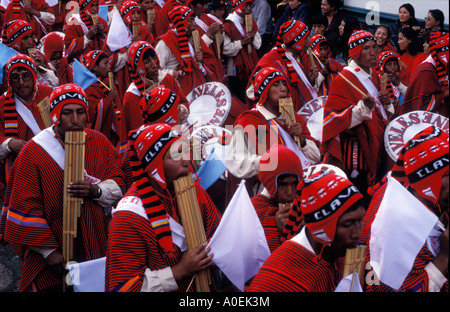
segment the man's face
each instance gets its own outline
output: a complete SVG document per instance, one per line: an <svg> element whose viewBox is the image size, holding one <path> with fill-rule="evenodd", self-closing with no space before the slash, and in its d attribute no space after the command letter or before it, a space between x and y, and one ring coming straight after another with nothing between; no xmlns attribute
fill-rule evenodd
<svg viewBox="0 0 450 312"><path fill-rule="evenodd" d="M361 234L362 226L362 222L365 212L365 208L361 205L355 210L350 211L343 214L339 219L337 224L335 236L333 241L330 247L338 256L344 256L347 248L352 248L356 247L360 238Z"/></svg>
<svg viewBox="0 0 450 312"><path fill-rule="evenodd" d="M91 14L98 14L99 10L99 2L97 1L93 1L90 7Z"/></svg>
<svg viewBox="0 0 450 312"><path fill-rule="evenodd" d="M112 71L111 70L111 65L108 61L108 58L106 57L102 58L99 63L93 67L93 71L96 72L99 77L104 78L108 77L108 72Z"/></svg>
<svg viewBox="0 0 450 312"><path fill-rule="evenodd" d="M57 130L61 137L65 138L66 131L83 131L86 127L88 118L87 117L87 113L84 106L77 104L67 104L62 107L60 117L60 122L58 126L57 125Z"/></svg>
<svg viewBox="0 0 450 312"><path fill-rule="evenodd" d="M187 33L189 37L193 31L196 30L197 25L195 20L195 16L193 15L191 15L188 19L188 29Z"/></svg>
<svg viewBox="0 0 450 312"><path fill-rule="evenodd" d="M33 35L31 34L27 34L29 35L24 36L21 41L21 52L24 54L28 55L28 49L33 48L35 47L35 43L33 39Z"/></svg>
<svg viewBox="0 0 450 312"><path fill-rule="evenodd" d="M319 48L319 54L321 59L326 59L328 56L329 48L328 50L328 45L323 44L325 45L320 45Z"/></svg>
<svg viewBox="0 0 450 312"><path fill-rule="evenodd" d="M376 66L377 56L377 47L376 42L377 41L371 40L365 43L364 43L363 47L361 51L361 54L357 61L358 65L362 67L370 68Z"/></svg>
<svg viewBox="0 0 450 312"><path fill-rule="evenodd" d="M155 78L156 80L158 76L158 72L159 64L158 59L156 55L156 53L154 57L151 56L144 60L143 60L146 72L146 76L151 79L155 81Z"/></svg>
<svg viewBox="0 0 450 312"><path fill-rule="evenodd" d="M282 79L274 82L270 87L267 96L266 103L270 105L276 105L278 106L279 99L283 98L287 98L289 94L286 81Z"/></svg>
<svg viewBox="0 0 450 312"><path fill-rule="evenodd" d="M318 34L325 35L326 29L325 25L321 24L313 24L312 29L313 36L314 35Z"/></svg>
<svg viewBox="0 0 450 312"><path fill-rule="evenodd" d="M399 66L397 60L393 59L388 61L387 61L384 67L384 69L385 73L390 74L391 74L395 73L399 71Z"/></svg>
<svg viewBox="0 0 450 312"><path fill-rule="evenodd" d="M132 14L131 18L132 22L140 22L141 20L141 11L139 10L134 10L132 13Z"/></svg>
<svg viewBox="0 0 450 312"><path fill-rule="evenodd" d="M145 12L149 9L153 9L154 7L154 0L144 0L140 2L140 6L141 10Z"/></svg>
<svg viewBox="0 0 450 312"><path fill-rule="evenodd" d="M253 1L251 2L247 2L243 4L243 8L242 11L244 15L251 14L252 7L253 5Z"/></svg>
<svg viewBox="0 0 450 312"><path fill-rule="evenodd" d="M32 74L28 69L22 68L15 68L11 73L9 83L14 93L20 97L20 98L27 99L33 95L34 89L34 82Z"/></svg>
<svg viewBox="0 0 450 312"><path fill-rule="evenodd" d="M189 142L183 139L177 139L167 151L164 156L163 161L164 174L168 188L173 189L173 181L181 177L186 176L190 173L190 155Z"/></svg>
<svg viewBox="0 0 450 312"><path fill-rule="evenodd" d="M63 53L59 51L55 51L57 52L53 52L51 58L50 57L50 62L55 68L57 71L60 67L61 63L61 59L63 55Z"/></svg>
<svg viewBox="0 0 450 312"><path fill-rule="evenodd" d="M298 179L297 177L293 175L289 175L289 176L279 178L277 182L277 190L276 194L275 199L277 203L284 203L282 204L292 203L297 195L297 191Z"/></svg>
<svg viewBox="0 0 450 312"><path fill-rule="evenodd" d="M192 10L193 11L195 16L199 17L204 13L206 12L206 8L207 6L206 2L204 3L196 3L193 7L191 4L189 5Z"/></svg>

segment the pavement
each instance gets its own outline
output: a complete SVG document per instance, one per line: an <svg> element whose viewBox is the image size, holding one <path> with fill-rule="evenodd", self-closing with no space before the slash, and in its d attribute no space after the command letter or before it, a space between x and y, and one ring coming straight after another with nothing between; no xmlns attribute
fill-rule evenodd
<svg viewBox="0 0 450 312"><path fill-rule="evenodd" d="M19 288L20 276L20 260L14 252L10 244L3 246L0 243L0 292L17 292Z"/></svg>

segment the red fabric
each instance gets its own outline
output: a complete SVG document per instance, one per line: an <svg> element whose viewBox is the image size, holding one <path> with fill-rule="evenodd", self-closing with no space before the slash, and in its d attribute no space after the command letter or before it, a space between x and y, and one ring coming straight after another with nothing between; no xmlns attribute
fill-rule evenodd
<svg viewBox="0 0 450 312"><path fill-rule="evenodd" d="M278 206L277 202L273 199L260 194L259 194L251 198L251 201L260 221L265 233L267 243L269 247L270 252L273 253L281 244L281 236L278 230L275 220L275 215L278 210Z"/></svg>
<svg viewBox="0 0 450 312"><path fill-rule="evenodd" d="M332 264L320 259L313 253L294 241L289 240L285 242L274 251L264 263L261 268L252 281L247 291L250 292L333 292L342 277L343 258L339 258Z"/></svg>
<svg viewBox="0 0 450 312"><path fill-rule="evenodd" d="M234 65L236 69L236 77L241 80L248 81L251 77L253 71L258 62L259 58L256 49L252 47L251 54L249 54L247 46L244 46L233 59ZM232 21L228 20L224 20L224 26L226 35L231 39L231 41L241 40L243 37ZM256 21L252 18L252 32L256 33L258 29Z"/></svg>
<svg viewBox="0 0 450 312"><path fill-rule="evenodd" d="M25 246L34 246L48 248L62 248L62 217L64 172L49 155L35 141L30 141L24 148L17 159L11 177L15 183L8 186L6 201L13 212L24 215L23 223L12 219L6 220L5 239L10 242L22 261L20 287L19 291L45 290L58 291L62 290L63 275L55 274L40 254L30 250ZM78 234L74 242L74 260L79 262L95 259L106 255L108 224L103 208L91 199L85 198L81 210ZM123 174L119 167L119 155L113 146L107 141L105 137L90 129L86 129L86 149L85 168L88 174L101 180L112 179L123 188ZM38 222L38 226L31 226L27 224L27 220Z"/></svg>
<svg viewBox="0 0 450 312"><path fill-rule="evenodd" d="M33 32L36 38L40 39L47 33L52 31L52 27L46 24L42 21L38 22L34 16L30 16L30 19L26 13L21 5L18 9L14 9L14 1L11 1L7 7L5 11L3 22L6 23L18 19L23 20L29 23L33 29ZM31 0L31 6L36 10L44 12L53 13L52 9L48 5L44 0Z"/></svg>
<svg viewBox="0 0 450 312"><path fill-rule="evenodd" d="M159 10L155 16L154 23L154 24L156 35L155 39L165 34L170 28L169 12L171 12L179 3L175 0L169 0L164 3L163 7ZM156 1L155 4L156 6Z"/></svg>
<svg viewBox="0 0 450 312"><path fill-rule="evenodd" d="M182 253L178 246L174 245L175 251L174 257L167 257L158 245L155 232L148 220L132 212L126 211L118 211L113 216L110 226L106 263L105 282L105 290L110 292L123 291L135 292L140 290L142 286L144 272L146 268L153 270L158 270L174 265L179 262ZM195 187L197 194L206 236L208 240L212 235L219 224L221 217L220 213L214 205L206 191L199 186L196 182ZM165 210L173 219L181 224L178 208L175 199L166 194L156 193L162 202ZM178 291L186 292L190 281L190 277L178 282ZM137 191L134 185L127 193L122 201L126 201L131 196L138 196ZM190 292L195 291L195 282L189 289Z"/></svg>
<svg viewBox="0 0 450 312"><path fill-rule="evenodd" d="M405 73L405 80L404 80L406 85L409 86L412 77L415 72L416 68L422 61L426 59L427 55L423 53L419 53L414 56L409 53L407 51L400 55L400 61L401 61L400 65L403 69ZM405 69L403 66L406 65Z"/></svg>
<svg viewBox="0 0 450 312"><path fill-rule="evenodd" d="M444 100L445 96L444 95L445 89L439 83L437 71L434 65L428 62L424 62L418 66L410 82L402 104L397 111L399 115L400 115L417 110L425 110L441 114L443 116L449 118L449 110L447 105Z"/></svg>
<svg viewBox="0 0 450 312"><path fill-rule="evenodd" d="M362 159L359 163L361 167L365 162L370 173L368 180L370 186L381 165L381 160L384 148L384 130L386 126L386 122L377 108L373 111L371 120L362 123L356 126L349 132L345 131L350 127L352 114L351 111L352 107L356 106L362 95L348 84L343 78L337 77L334 81L328 94L328 97L324 107L324 116L323 137L322 144L326 151L326 157L332 156L338 163L334 165L348 170L353 168L345 168L352 156L346 154L346 150L342 148L347 140L350 141L350 137L357 139L359 147L359 152ZM341 73L349 80L361 90L367 92L363 86L355 76L350 71L344 70ZM379 78L374 70L372 73L372 80L379 89Z"/></svg>

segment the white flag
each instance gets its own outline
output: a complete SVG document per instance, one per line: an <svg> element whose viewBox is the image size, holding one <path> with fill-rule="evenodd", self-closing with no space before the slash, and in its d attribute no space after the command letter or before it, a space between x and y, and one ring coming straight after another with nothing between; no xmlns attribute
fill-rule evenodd
<svg viewBox="0 0 450 312"><path fill-rule="evenodd" d="M126 26L118 10L114 6L114 10L110 27L107 38L107 44L110 50L114 52L118 50L131 44L131 34L129 30Z"/></svg>
<svg viewBox="0 0 450 312"><path fill-rule="evenodd" d="M388 182L386 190L378 211L371 227L370 250L371 259L370 264L381 281L396 290L400 288L406 277L412 268L415 259L418 253L425 243L435 225L438 221L438 217L427 208L394 178L388 175Z"/></svg>
<svg viewBox="0 0 450 312"><path fill-rule="evenodd" d="M264 231L245 187L245 182L243 179L224 213L221 221L209 244L212 253L214 253L213 261L236 287L243 291L245 283L257 273L264 262L270 254Z"/></svg>
<svg viewBox="0 0 450 312"><path fill-rule="evenodd" d="M74 292L105 292L105 273L106 257L96 259L79 263L75 262L70 262L66 265L69 271L68 276L66 276L66 281L74 287Z"/></svg>

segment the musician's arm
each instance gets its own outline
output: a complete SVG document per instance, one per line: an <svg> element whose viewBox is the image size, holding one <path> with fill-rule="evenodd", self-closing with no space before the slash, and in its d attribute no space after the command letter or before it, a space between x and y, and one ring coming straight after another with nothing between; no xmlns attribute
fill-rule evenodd
<svg viewBox="0 0 450 312"><path fill-rule="evenodd" d="M371 120L373 108L369 108L366 104L364 104L363 100L360 100L351 110L351 122L350 129L360 124L366 120Z"/></svg>
<svg viewBox="0 0 450 312"><path fill-rule="evenodd" d="M170 267L165 268L160 270L153 271L148 268L144 271L143 282L140 292L170 292L178 290L178 286L174 278L172 271Z"/></svg>
<svg viewBox="0 0 450 312"><path fill-rule="evenodd" d="M442 273L433 263L434 262L430 262L425 268L426 273L427 272L429 279L429 287L428 291L431 292L439 292L447 280L447 278Z"/></svg>

